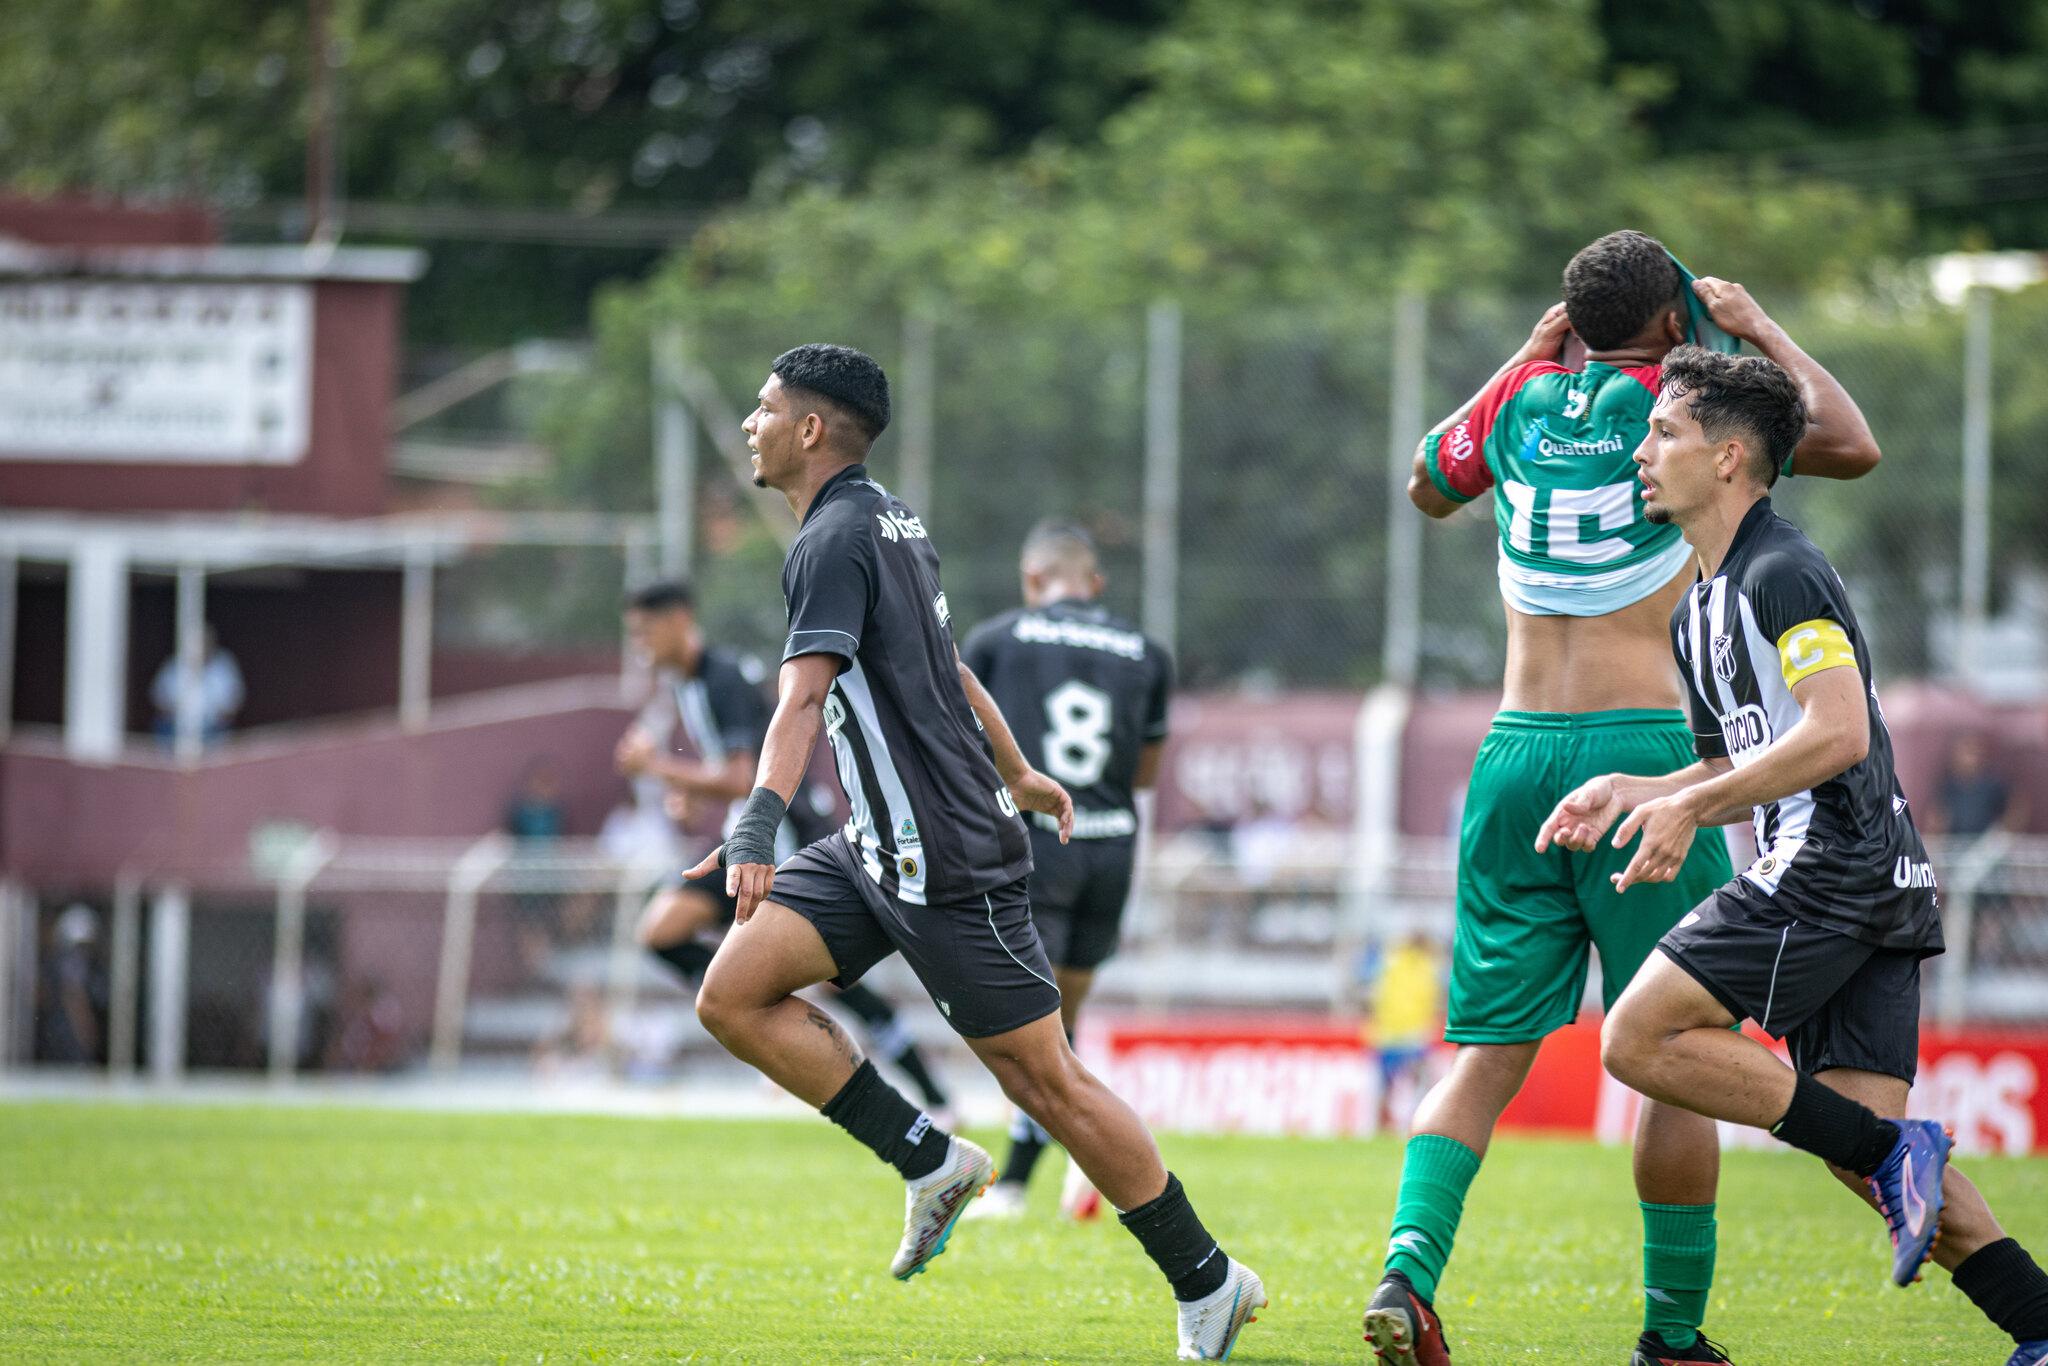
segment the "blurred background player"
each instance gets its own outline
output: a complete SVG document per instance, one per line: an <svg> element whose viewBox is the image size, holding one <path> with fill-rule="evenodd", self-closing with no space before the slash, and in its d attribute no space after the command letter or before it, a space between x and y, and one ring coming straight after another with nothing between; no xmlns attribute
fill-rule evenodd
<svg viewBox="0 0 2048 1366"><path fill-rule="evenodd" d="M1681 527L1701 565L1700 579L1671 619L1670 644L1686 687L1698 760L1660 774L1603 774L1568 795L1545 821L1536 841L1588 852L1623 815L1610 847L1637 846L1614 882L1618 892L1669 881L1701 829L1753 818L1760 858L1704 900L1663 939L1604 1023L1602 1063L1632 1089L1717 1119L1761 1128L1817 1157L1883 1214L1893 1243L1892 1280L1908 1287L1930 1257L1951 1270L1956 1287L2016 1343L2008 1366L2048 1361L2048 1277L2000 1226L1977 1187L1947 1162L1951 1141L1937 1121L1904 1117L1918 1063L1922 960L1944 951L1935 875L1894 768L1892 743L1876 698L1873 660L1839 574L1798 528L1775 513L1768 492L1804 424L1799 389L1768 359L1735 359L1687 346L1667 360L1667 385L1638 455L1649 516ZM1791 1066L1731 1027L1746 1017L1788 1045Z"/></svg>
<svg viewBox="0 0 2048 1366"><path fill-rule="evenodd" d="M1437 1039L1442 1021L1444 962L1438 943L1419 928L1404 936L1392 949L1372 954L1364 975L1371 985L1369 1043L1377 1055L1381 1075L1380 1122L1390 1132L1404 1129L1413 1110L1431 1044Z"/></svg>
<svg viewBox="0 0 2048 1366"><path fill-rule="evenodd" d="M1697 843L1673 883L1623 907L1608 879L1626 860L1614 850L1534 853L1529 835L1567 792L1601 772L1666 772L1689 763L1692 743L1668 649L1668 618L1697 570L1678 529L1647 520L1632 455L1644 438L1664 355L1691 335L1685 274L1659 241L1624 230L1600 238L1577 253L1564 271L1564 301L1547 312L1522 347L1476 395L1426 436L1417 453L1409 497L1424 514L1441 519L1493 487L1508 638L1503 701L1474 762L1460 837L1455 929L1445 1039L1460 1046L1450 1074L1429 1091L1413 1118L1383 1279L1365 1314L1364 1331L1378 1355L1402 1366L1441 1366L1449 1357L1433 1302L1470 1187L1500 1116L1526 1079L1543 1037L1575 1019L1585 989L1589 948L1598 948L1608 1010L1664 932L1732 874L1724 840ZM1644 1224L1645 1318L1635 1363L1726 1360L1698 1334L1712 1280L1719 1151L1714 1125L1680 1108L1648 1103L1639 1112L1634 1170ZM1787 470L1847 478L1867 472L1880 458L1866 423L1850 396L1736 285L1704 277L1690 287L1721 330L1779 362L1800 386L1810 421ZM1572 336L1586 349L1582 370L1559 363Z"/></svg>
<svg viewBox="0 0 2048 1366"><path fill-rule="evenodd" d="M1072 840L1062 845L1052 819L1034 815L1031 830L1034 866L1029 878L1031 910L1060 992L1062 1022L1070 1041L1097 968L1114 952L1132 883L1139 825L1136 793L1155 785L1167 730L1173 667L1165 649L1099 604L1105 584L1093 539L1077 525L1049 519L1033 528L1022 546L1020 568L1024 606L987 621L968 636L960 655L996 701L1023 752L1069 789L1075 805ZM1021 1111L1012 1122L1009 1149L997 1185L972 1209L976 1218L1021 1215L1029 1177L1050 1137ZM1061 1206L1075 1218L1099 1213L1099 1195L1071 1168Z"/></svg>
<svg viewBox="0 0 2048 1366"><path fill-rule="evenodd" d="M762 686L739 656L707 642L695 616L693 595L686 584L670 581L647 586L630 596L625 625L637 651L658 671L675 704L670 726L679 728L696 756L690 759L663 746L646 714L620 739L615 756L619 771L630 779L655 779L667 787L669 815L683 823L707 807L721 811L720 833L726 833L749 791L770 712ZM639 942L693 985L700 983L716 947L704 939L732 925L736 903L726 892L722 872L692 879L671 875L651 895L638 930ZM833 994L861 1022L873 1046L915 1086L929 1109L946 1110L951 1102L890 1004L870 988L857 985ZM779 851L786 854L831 832L833 804L806 780L777 836Z"/></svg>

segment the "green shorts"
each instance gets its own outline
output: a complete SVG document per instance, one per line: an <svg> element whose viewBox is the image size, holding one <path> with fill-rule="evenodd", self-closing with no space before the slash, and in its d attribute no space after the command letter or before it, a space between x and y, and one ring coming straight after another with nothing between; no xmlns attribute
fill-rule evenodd
<svg viewBox="0 0 2048 1366"><path fill-rule="evenodd" d="M1585 991L1589 945L1600 954L1604 1004L1610 1008L1662 935L1733 875L1725 839L1718 828L1701 830L1676 881L1615 892L1608 878L1626 866L1636 847L1614 849L1609 837L1591 854L1554 847L1539 855L1532 847L1540 827L1562 797L1593 776L1616 772L1654 777L1696 762L1688 724L1677 711L1618 710L1583 714L1499 712L1475 759L1461 829L1454 944L1445 1039L1455 1043L1514 1043L1538 1040L1575 1018Z"/></svg>

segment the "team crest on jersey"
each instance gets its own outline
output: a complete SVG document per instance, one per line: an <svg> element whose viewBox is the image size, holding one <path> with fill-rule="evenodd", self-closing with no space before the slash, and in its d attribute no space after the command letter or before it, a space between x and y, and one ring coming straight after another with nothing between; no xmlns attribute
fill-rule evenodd
<svg viewBox="0 0 2048 1366"><path fill-rule="evenodd" d="M899 844L908 845L913 845L921 843L918 827L913 819L906 817L901 821L898 833Z"/></svg>
<svg viewBox="0 0 2048 1366"><path fill-rule="evenodd" d="M1731 637L1719 636L1713 638L1711 649L1711 661L1714 674L1724 682L1732 682L1735 676L1737 667L1733 641Z"/></svg>

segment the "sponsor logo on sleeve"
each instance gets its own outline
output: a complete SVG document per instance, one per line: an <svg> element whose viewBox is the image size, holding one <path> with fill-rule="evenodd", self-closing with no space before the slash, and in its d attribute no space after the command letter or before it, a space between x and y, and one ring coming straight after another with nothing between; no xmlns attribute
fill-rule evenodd
<svg viewBox="0 0 2048 1366"><path fill-rule="evenodd" d="M875 513L883 538L892 543L907 539L928 539L928 532L918 517L891 511Z"/></svg>
<svg viewBox="0 0 2048 1366"><path fill-rule="evenodd" d="M1894 863L1893 880L1895 886L1901 889L1933 888L1937 885L1935 876L1930 863L1914 860L1907 856L1902 856Z"/></svg>

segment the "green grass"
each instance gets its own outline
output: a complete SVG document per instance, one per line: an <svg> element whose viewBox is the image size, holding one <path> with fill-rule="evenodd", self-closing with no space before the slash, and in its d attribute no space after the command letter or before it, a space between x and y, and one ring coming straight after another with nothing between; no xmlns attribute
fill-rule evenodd
<svg viewBox="0 0 2048 1366"><path fill-rule="evenodd" d="M1154 1271L1114 1221L1074 1227L1051 1218L1057 1172L1041 1175L1041 1218L1010 1225L965 1225L929 1274L899 1285L885 1273L899 1230L901 1188L877 1162L824 1123L726 1123L339 1110L28 1104L0 1106L0 1360L439 1360L527 1362L1117 1362L1173 1359L1172 1307ZM1907 1293L1888 1285L1881 1223L1797 1154L1733 1152L1724 1166L1720 1266L1708 1327L1745 1363L2000 1362L2009 1347L1938 1272ZM1639 1234L1625 1151L1566 1142L1502 1141L1480 1175L1440 1303L1459 1363L1517 1360L1622 1363L1638 1329ZM1234 1362L1359 1362L1358 1317L1377 1270L1400 1160L1397 1143L1169 1138L1164 1145L1215 1234L1264 1275L1274 1300ZM1976 1160L1970 1170L2023 1236L2048 1237L2048 1162Z"/></svg>

